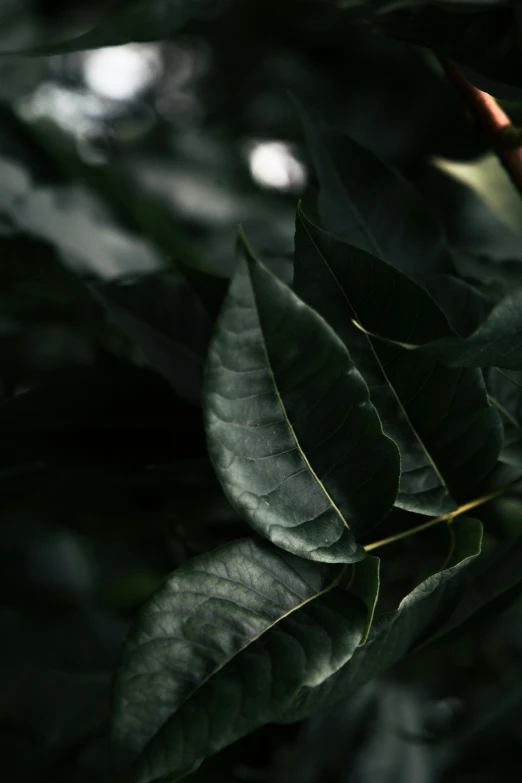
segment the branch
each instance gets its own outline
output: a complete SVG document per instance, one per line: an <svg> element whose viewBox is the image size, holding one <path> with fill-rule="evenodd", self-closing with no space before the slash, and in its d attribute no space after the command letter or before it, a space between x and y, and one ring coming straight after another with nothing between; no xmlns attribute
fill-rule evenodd
<svg viewBox="0 0 522 783"><path fill-rule="evenodd" d="M442 57L438 58L448 78L462 98L463 102L473 114L477 125L484 139L490 148L495 151L500 161L518 192L522 195L522 151L520 147L520 135L512 125L508 117L492 96L480 90L470 83L452 62Z"/></svg>
<svg viewBox="0 0 522 783"><path fill-rule="evenodd" d="M420 532L444 521L451 523L455 517L459 516L504 494L512 489L519 484L522 479L519 479L514 482L501 488L460 506L453 511L438 517L430 519L426 522L390 537L369 544L363 547L366 551L370 551L392 543Z"/></svg>

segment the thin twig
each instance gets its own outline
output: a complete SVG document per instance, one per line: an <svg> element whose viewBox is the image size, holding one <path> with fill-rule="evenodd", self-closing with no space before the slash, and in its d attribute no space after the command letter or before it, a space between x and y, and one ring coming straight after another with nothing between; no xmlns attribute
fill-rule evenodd
<svg viewBox="0 0 522 783"><path fill-rule="evenodd" d="M429 520L422 524L387 538L369 544L363 547L367 551L371 551L375 549L395 542L427 529L435 525L445 521L452 522L454 518L463 514L470 510L486 503L504 494L515 487L522 479L518 480L497 490L480 497L461 506L451 512Z"/></svg>
<svg viewBox="0 0 522 783"><path fill-rule="evenodd" d="M512 147L502 144L503 138L507 138L510 131L514 129L508 117L492 96L480 90L472 84L468 80L451 61L443 57L438 58L448 78L460 95L464 103L472 113L485 141L496 154L518 192L522 195L522 151L520 146Z"/></svg>

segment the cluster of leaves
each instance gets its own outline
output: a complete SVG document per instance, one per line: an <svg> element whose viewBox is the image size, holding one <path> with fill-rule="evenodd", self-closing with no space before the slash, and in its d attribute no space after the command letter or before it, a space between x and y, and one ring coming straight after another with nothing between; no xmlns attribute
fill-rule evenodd
<svg viewBox="0 0 522 783"><path fill-rule="evenodd" d="M519 595L521 546L516 495L514 521L499 508L487 527L465 513L516 484L522 473L521 421L522 338L520 278L522 242L469 191L429 165L419 173L411 149L401 161L418 187L373 151L348 134L331 128L296 99L314 178L296 212L294 256L258 261L241 232L233 280L202 266L199 249L184 241L156 203L129 195L124 170L91 172L50 136L39 136L35 182L21 176L19 148L5 167L2 291L5 355L0 423L7 446L0 474L11 556L24 547L22 519L51 508L84 536L109 523L118 537L146 550L148 571L130 584L104 585L103 604L124 614L124 623L92 606L89 591L77 584L78 600L104 650L87 648L80 662L66 648L63 665L78 671L52 679L58 692L77 687L79 707L104 700L131 610L148 599L130 625L113 687L113 767L106 760L108 731L100 721L69 719L75 732L51 722L50 738L102 757L109 775L137 783L177 780L198 769L201 761L266 724L299 722L335 704L347 695L350 726L374 699L373 680L392 666L418 659L452 631L511 605ZM93 249L42 218L42 203L55 218L61 202L76 203L101 256L106 252L98 207L65 185L47 182L49 162L56 159L113 205L112 220L125 224L123 254L142 231L177 261L167 271L108 282L84 271ZM434 14L447 23L446 4L411 4L371 18L390 33L425 43L515 87L517 72L506 53L494 47L494 69L481 42L494 14L514 14L510 4L491 2L451 18L478 26L471 57L456 39L455 50L423 37L424 25L435 35ZM223 10L218 2L148 2L120 3L116 13L70 43L51 47L54 52L162 37L197 15ZM442 518L441 523L382 561L367 552ZM24 748L28 740L7 710L8 740ZM454 203L471 205L481 224L455 220ZM28 130L13 112L4 117L24 147ZM61 607L47 633L55 639L70 607ZM18 634L24 614L7 612L4 626ZM172 536L167 510L174 508L185 530ZM347 15L319 4L313 14ZM8 653L7 679L17 663L15 650ZM92 779L94 764L88 758L83 779ZM58 759L64 778L70 756ZM34 678L45 699L45 680ZM405 18L417 27L406 35ZM15 506L22 489L28 500Z"/></svg>
<svg viewBox="0 0 522 783"><path fill-rule="evenodd" d="M321 187L297 213L293 290L258 262L241 237L240 262L218 318L208 354L204 398L207 437L213 464L232 506L273 546L249 539L227 545L180 568L142 610L129 635L115 686L116 744L129 761L132 779L145 783L192 770L202 759L267 721L289 721L308 716L372 678L416 648L468 618L485 602L516 586L520 577L506 563L519 561L517 534L499 564L497 551L481 556L482 524L469 517L454 522L450 528L451 546L442 568L426 578L390 612L374 615L379 592L379 564L359 543L395 506L416 514L459 516L485 491L520 475L515 445L504 457L501 411L508 411L484 381L485 370L503 399L507 390L518 399L517 381L503 371L521 368L519 292L488 298L470 282L459 278L445 234L410 185L353 140L332 130L300 108ZM494 588L477 599L473 591L494 574ZM330 234L308 218L314 210Z"/></svg>

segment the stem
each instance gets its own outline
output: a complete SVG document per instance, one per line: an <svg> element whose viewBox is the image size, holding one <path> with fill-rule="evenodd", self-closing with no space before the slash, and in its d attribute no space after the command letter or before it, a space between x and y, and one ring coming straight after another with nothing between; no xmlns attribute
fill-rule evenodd
<svg viewBox="0 0 522 783"><path fill-rule="evenodd" d="M470 83L452 62L443 57L438 58L448 78L461 96L464 103L472 113L479 128L486 142L496 154L518 192L522 195L522 151L520 147L512 148L502 146L502 138L507 138L514 129L508 117L492 96L480 90Z"/></svg>
<svg viewBox="0 0 522 783"><path fill-rule="evenodd" d="M504 494L516 486L522 479L518 480L501 488L462 505L453 511L441 516L431 519L426 522L415 527L392 536L369 544L363 547L367 551L371 551L375 549L395 542L427 529L442 522L452 522L454 518L465 513L470 510L484 504L497 497Z"/></svg>

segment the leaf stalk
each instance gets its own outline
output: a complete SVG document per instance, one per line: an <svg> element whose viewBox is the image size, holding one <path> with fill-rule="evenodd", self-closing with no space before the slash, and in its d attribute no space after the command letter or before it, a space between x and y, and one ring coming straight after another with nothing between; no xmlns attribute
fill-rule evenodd
<svg viewBox="0 0 522 783"><path fill-rule="evenodd" d="M364 549L368 552L418 533L442 522L446 522L451 523L455 517L459 516L500 496L514 488L522 479L522 478L514 482L499 489L475 499L467 503L460 506L453 511L430 520L410 529L384 539L373 542L364 546Z"/></svg>

